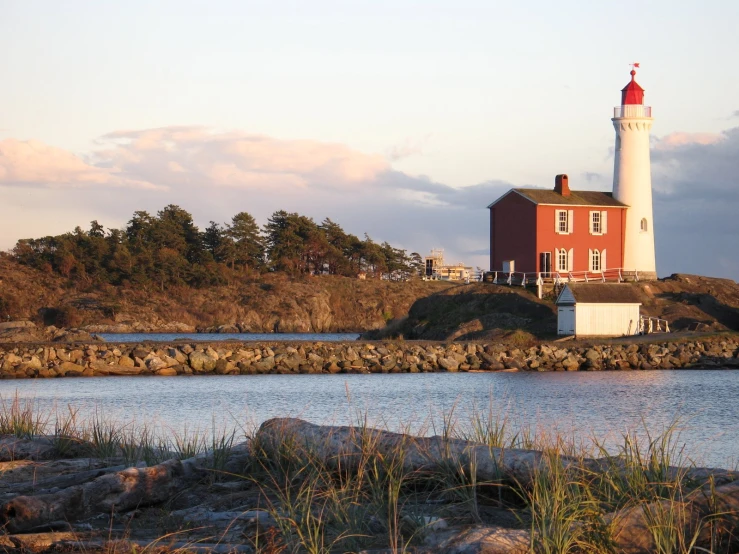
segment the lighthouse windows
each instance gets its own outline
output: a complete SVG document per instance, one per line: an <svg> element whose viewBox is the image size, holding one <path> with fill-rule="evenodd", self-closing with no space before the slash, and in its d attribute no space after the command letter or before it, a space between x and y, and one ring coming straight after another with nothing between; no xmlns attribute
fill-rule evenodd
<svg viewBox="0 0 739 554"><path fill-rule="evenodd" d="M640 227L641 232L647 232L648 230L648 225L646 217L641 220Z"/></svg>

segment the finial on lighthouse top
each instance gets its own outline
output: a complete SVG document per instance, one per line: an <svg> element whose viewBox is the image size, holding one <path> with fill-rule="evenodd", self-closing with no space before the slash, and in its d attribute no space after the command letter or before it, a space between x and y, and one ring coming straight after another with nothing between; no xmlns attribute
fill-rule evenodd
<svg viewBox="0 0 739 554"><path fill-rule="evenodd" d="M635 80L636 73L635 68L639 68L639 63L637 62L630 64L632 68L630 73L631 77L631 82L627 84L627 86L622 89L622 96L621 105L643 104L644 96L644 90Z"/></svg>

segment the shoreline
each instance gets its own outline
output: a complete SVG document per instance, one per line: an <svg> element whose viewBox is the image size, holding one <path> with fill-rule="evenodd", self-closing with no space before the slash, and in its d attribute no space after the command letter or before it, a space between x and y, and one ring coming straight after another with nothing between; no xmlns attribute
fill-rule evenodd
<svg viewBox="0 0 739 554"><path fill-rule="evenodd" d="M457 372L536 371L621 371L663 369L724 369L739 368L739 338L732 336L702 337L685 337L674 341L665 336L660 340L646 342L598 343L544 343L532 346L482 342L476 343L384 341L320 342L313 341L207 342L191 341L124 343L30 343L0 344L0 379L112 376L131 376L298 374Z"/></svg>

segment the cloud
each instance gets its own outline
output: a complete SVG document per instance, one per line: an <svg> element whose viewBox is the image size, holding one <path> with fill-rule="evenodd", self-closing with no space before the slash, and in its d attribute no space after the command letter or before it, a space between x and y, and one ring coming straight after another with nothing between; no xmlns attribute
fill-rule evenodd
<svg viewBox="0 0 739 554"><path fill-rule="evenodd" d="M739 118L739 110L735 110L730 117L731 118Z"/></svg>
<svg viewBox="0 0 739 554"><path fill-rule="evenodd" d="M737 192L739 169L739 126L717 134L698 134L674 133L656 141L652 151L652 171L655 190L666 195L674 195L682 199L713 200L723 199L732 202L739 201Z"/></svg>
<svg viewBox="0 0 739 554"><path fill-rule="evenodd" d="M374 179L377 175L389 169L389 162L380 155L367 154L353 150L345 145L308 140L284 140L260 135L237 132L219 132L200 127L168 127L134 131L118 131L104 135L97 142L100 148L95 154L101 165L118 168L122 173L140 179L176 187L187 185L249 189L268 187L289 190L307 186L332 188L351 186Z"/></svg>
<svg viewBox="0 0 739 554"><path fill-rule="evenodd" d="M117 169L100 167L95 167L72 153L37 141L21 141L13 139L0 140L0 184L10 186L63 187L107 186L118 187L157 188L154 184L123 176Z"/></svg>
<svg viewBox="0 0 739 554"><path fill-rule="evenodd" d="M423 144L427 142L431 135L429 134L419 140L415 140L408 138L402 142L387 149L386 154L389 161L394 162L416 155L423 153Z"/></svg>
<svg viewBox="0 0 739 554"><path fill-rule="evenodd" d="M698 134L676 133L657 140L652 152L652 167L654 195L655 227L658 258L658 268L672 272L683 272L739 278L739 241L739 219L735 216L739 211L739 126L717 134Z"/></svg>
<svg viewBox="0 0 739 554"><path fill-rule="evenodd" d="M249 211L261 225L277 210L295 211L320 221L328 216L349 232L361 237L366 231L374 240L425 254L433 248L443 248L448 262L487 267L489 236L487 206L513 186L527 185L493 179L466 187L453 187L423 175L412 175L395 169L386 157L356 151L345 145L306 140L285 140L241 132L216 131L200 127L179 126L155 129L115 131L97 139L95 150L85 158L38 142L0 141L0 197L6 209L0 219L0 248L11 248L17 239L62 233L97 218L107 228L122 228L135 210L155 211L174 203L191 212L201 229L211 221L226 222L239 211ZM739 278L739 219L734 215L739 212L739 127L715 134L674 133L654 140L652 149L655 225L659 275L682 272ZM584 172L583 179L593 188L607 188L611 175Z"/></svg>
<svg viewBox="0 0 739 554"><path fill-rule="evenodd" d="M724 140L725 136L719 133L695 133L675 132L654 141L653 146L656 150L673 150L684 146L695 145L710 145Z"/></svg>

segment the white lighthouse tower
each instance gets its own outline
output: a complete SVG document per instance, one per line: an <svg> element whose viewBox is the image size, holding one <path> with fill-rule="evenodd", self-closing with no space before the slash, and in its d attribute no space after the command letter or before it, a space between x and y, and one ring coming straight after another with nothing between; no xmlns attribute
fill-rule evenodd
<svg viewBox="0 0 739 554"><path fill-rule="evenodd" d="M644 105L644 89L634 81L636 72L632 69L630 83L622 89L621 105L614 108L613 122L616 133L613 192L614 198L628 206L624 231L623 266L625 270L637 270L640 279L656 279L656 273L650 158L650 131L652 126L651 107Z"/></svg>

